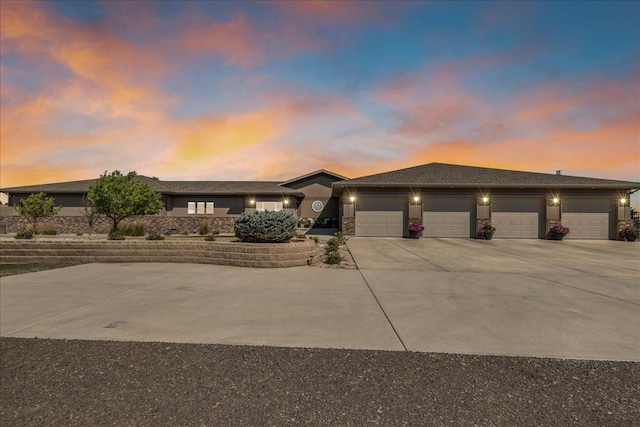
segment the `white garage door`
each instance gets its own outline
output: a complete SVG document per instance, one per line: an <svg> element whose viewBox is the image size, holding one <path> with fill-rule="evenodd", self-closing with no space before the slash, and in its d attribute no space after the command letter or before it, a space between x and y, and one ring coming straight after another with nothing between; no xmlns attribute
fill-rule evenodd
<svg viewBox="0 0 640 427"><path fill-rule="evenodd" d="M492 224L496 229L495 238L538 238L538 212L492 212Z"/></svg>
<svg viewBox="0 0 640 427"><path fill-rule="evenodd" d="M355 222L356 236L369 237L403 237L403 211L356 211Z"/></svg>
<svg viewBox="0 0 640 427"><path fill-rule="evenodd" d="M423 224L425 228L422 236L429 237L462 237L466 238L470 237L470 212L423 212Z"/></svg>
<svg viewBox="0 0 640 427"><path fill-rule="evenodd" d="M609 239L609 213L562 213L562 225L569 228L571 232L565 237L569 239Z"/></svg>

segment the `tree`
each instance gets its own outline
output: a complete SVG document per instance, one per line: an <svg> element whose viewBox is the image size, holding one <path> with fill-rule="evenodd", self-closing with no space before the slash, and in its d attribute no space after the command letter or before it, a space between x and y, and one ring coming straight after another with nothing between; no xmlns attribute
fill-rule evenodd
<svg viewBox="0 0 640 427"><path fill-rule="evenodd" d="M89 235L91 235L94 226L101 222L103 220L103 216L99 213L93 208L93 204L88 198L86 194L82 196L81 202L82 208L82 213L86 220L88 224L89 228Z"/></svg>
<svg viewBox="0 0 640 427"><path fill-rule="evenodd" d="M43 192L30 194L26 199L21 200L14 208L19 214L32 221L33 232L36 232L38 219L50 217L56 215L60 210L62 206L54 206L54 197L49 197Z"/></svg>
<svg viewBox="0 0 640 427"><path fill-rule="evenodd" d="M111 219L113 223L112 233L117 233L118 224L124 219L132 216L143 215L150 215L159 213L163 207L162 197L147 184L136 180L136 171L124 175L116 170L110 174L104 173L94 184L90 186L87 198L91 202L96 213L102 214Z"/></svg>

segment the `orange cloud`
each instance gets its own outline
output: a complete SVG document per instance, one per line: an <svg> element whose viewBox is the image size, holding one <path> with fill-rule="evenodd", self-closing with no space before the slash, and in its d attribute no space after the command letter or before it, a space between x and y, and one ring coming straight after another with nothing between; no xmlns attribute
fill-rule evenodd
<svg viewBox="0 0 640 427"><path fill-rule="evenodd" d="M180 141L176 146L176 155L180 158L191 162L200 160L206 161L214 156L249 146L253 146L270 140L282 132L283 120L271 111L266 110L228 116L224 117L203 117L193 120L189 120L182 124Z"/></svg>

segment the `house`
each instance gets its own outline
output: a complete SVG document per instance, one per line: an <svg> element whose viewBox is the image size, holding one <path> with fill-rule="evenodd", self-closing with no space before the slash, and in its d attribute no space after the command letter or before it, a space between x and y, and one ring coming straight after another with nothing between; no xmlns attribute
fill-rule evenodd
<svg viewBox="0 0 640 427"><path fill-rule="evenodd" d="M544 238L549 228L560 222L571 230L569 238L590 239L615 239L621 222L626 224L629 219L629 195L640 187L640 183L602 179L527 172L437 163L429 164L337 182L333 186L333 195L341 200L341 225L344 233L359 236L380 236L399 237L408 235L408 228L411 223L422 224L425 228L423 235L427 237L476 237L479 224L489 221L496 229L495 238Z"/></svg>
<svg viewBox="0 0 640 427"><path fill-rule="evenodd" d="M615 239L619 229L630 222L629 196L640 187L640 183L635 182L507 170L437 163L432 163L413 167L351 179L323 169L282 182L268 181L168 181L142 176L137 177L163 195L164 209L159 215L145 217L150 230L161 232L172 230L194 232L203 220L209 221L212 228L231 233L236 217L245 210L288 210L300 218L308 218L317 223L329 223L333 218L345 234L366 237L405 237L412 223L425 225L424 237L476 237L479 225L489 221L497 230L494 238L544 238L550 226L560 223L572 230L568 238L589 239ZM53 220L60 233L88 231L82 213L82 197L95 180L88 180L0 189L9 195L9 205L13 206L31 193L42 191L52 196L63 209ZM23 219L14 213L6 217L7 232L14 232L24 225Z"/></svg>
<svg viewBox="0 0 640 427"><path fill-rule="evenodd" d="M196 232L203 221L208 221L210 229L216 229L222 232L232 232L236 218L243 212L254 210L290 211L300 218L304 217L318 223L335 218L337 224L338 200L332 196L332 182L347 178L326 170L319 170L284 182L270 181L164 181L157 178L138 175L136 179L147 184L154 190L162 195L164 206L161 214L135 219L146 221L149 230L160 232ZM34 185L0 189L8 195L8 206L12 207L33 193L44 192L55 199L55 204L62 207L58 215L48 220L59 233L90 232L85 217L83 199L96 179L79 181ZM27 223L11 208L5 215L7 233L16 232ZM108 232L109 223L105 223L97 226L94 232Z"/></svg>

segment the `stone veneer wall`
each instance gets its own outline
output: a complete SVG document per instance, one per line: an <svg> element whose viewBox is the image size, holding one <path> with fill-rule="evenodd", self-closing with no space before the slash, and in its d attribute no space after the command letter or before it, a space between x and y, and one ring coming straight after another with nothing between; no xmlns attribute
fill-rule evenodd
<svg viewBox="0 0 640 427"><path fill-rule="evenodd" d="M615 238L619 240L624 240L619 237L618 233L623 229L627 227L635 227L635 225L633 219L628 219L624 220L619 220Z"/></svg>
<svg viewBox="0 0 640 427"><path fill-rule="evenodd" d="M562 222L561 219L547 219L546 222L546 227L545 234L553 227L557 225L558 225L562 226Z"/></svg>
<svg viewBox="0 0 640 427"><path fill-rule="evenodd" d="M341 220L341 231L346 235L355 235L355 217L342 217Z"/></svg>
<svg viewBox="0 0 640 427"><path fill-rule="evenodd" d="M409 218L409 228L412 224L419 225L423 225L423 218L421 217L417 217L413 218ZM423 233L424 232L420 232L421 237Z"/></svg>
<svg viewBox="0 0 640 427"><path fill-rule="evenodd" d="M124 222L147 222L145 229L147 233L152 231L163 234L170 230L174 230L179 234L186 232L190 234L199 232L201 221L209 221L209 231L217 230L221 233L233 233L235 222L238 216L215 217L203 216L161 216L138 216L125 219ZM108 218L104 218L90 230L85 217L81 216L56 216L38 221L40 229L55 229L58 234L74 234L81 233L86 234L90 233L105 234L110 231L112 223ZM31 224L29 220L21 216L7 216L3 221L6 225L6 233L14 233Z"/></svg>
<svg viewBox="0 0 640 427"><path fill-rule="evenodd" d="M490 224L493 222L491 222L491 218L478 218L476 221L476 232L474 237L477 236L479 231L486 221L487 222Z"/></svg>

